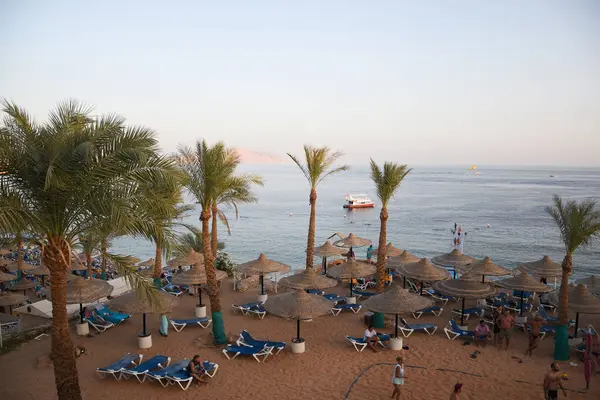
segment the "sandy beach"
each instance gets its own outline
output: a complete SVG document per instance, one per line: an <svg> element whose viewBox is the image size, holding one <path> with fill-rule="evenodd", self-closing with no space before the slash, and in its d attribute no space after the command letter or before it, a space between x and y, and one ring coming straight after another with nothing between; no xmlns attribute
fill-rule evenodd
<svg viewBox="0 0 600 400"><path fill-rule="evenodd" d="M306 339L307 352L297 356L288 349L260 364L249 358L227 360L218 348L211 346L210 329L188 327L178 334L171 328L167 339L158 334L158 316L148 318L155 345L148 351L137 350L136 333L141 330L141 316L134 316L122 325L90 338L79 338L72 332L76 344L85 346L89 354L78 358L78 370L84 399L156 399L172 396L179 398L235 399L256 398L267 400L316 398L323 399L344 399L352 383L362 371L370 367L353 386L348 399L387 399L392 392L391 375L397 353L386 349L375 353L367 349L360 354L345 340L344 335L361 336L365 329L362 310L357 315L349 312L335 316L326 316L302 324L302 336ZM553 339L544 339L532 360L521 364L511 356L521 357L526 347L526 335L515 332L511 349L502 352L491 346L483 349L476 360L468 356L476 349L473 345L463 346L461 340L449 341L442 331L450 317L450 310L455 304L449 303L440 317L423 317L417 322L432 321L440 326L433 338L416 332L404 342L410 349L404 352L407 377L401 399L447 399L455 382L464 383L462 399L486 398L503 399L519 398L543 399L541 383L552 359ZM165 388L154 382L138 383L135 379L116 381L112 378L100 379L94 369L114 362L127 352L139 352L147 358L157 354L169 355L175 361L197 354L220 365L217 375L204 387L191 386L185 393L176 386ZM3 372L0 399L56 399L52 367L38 366L38 356L48 353L50 344L49 336L23 344L19 349L0 357ZM295 322L268 315L263 320L234 313L229 305L255 300L255 291L240 293L233 292L231 282L224 282L222 286L222 301L227 331L237 335L244 328L258 338L289 342L295 331ZM561 367L570 377L565 383L570 399L595 399L600 397L600 380L594 376L591 392L582 391L585 386L582 363L573 356L577 368L562 362ZM195 298L184 294L172 316L182 318L193 315ZM345 295L345 289L339 286L330 291ZM581 316L581 323L600 323ZM391 327L379 331L393 332ZM477 321L469 321L472 329Z"/></svg>

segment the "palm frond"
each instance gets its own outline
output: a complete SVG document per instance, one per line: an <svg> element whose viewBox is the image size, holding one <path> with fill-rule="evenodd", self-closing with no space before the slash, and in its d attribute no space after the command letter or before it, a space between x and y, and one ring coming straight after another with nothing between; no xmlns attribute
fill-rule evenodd
<svg viewBox="0 0 600 400"><path fill-rule="evenodd" d="M553 205L546 207L546 211L556 223L567 254L572 255L579 248L585 248L589 246L596 240L600 239L600 212L596 209L597 203L591 199L586 199L579 203L573 200L565 201L556 194L553 198Z"/></svg>
<svg viewBox="0 0 600 400"><path fill-rule="evenodd" d="M390 162L384 162L383 169L380 168L373 159L370 158L371 178L375 185L378 198L381 200L383 207L387 207L388 202L394 197L401 184L404 179L411 171L406 165L402 165Z"/></svg>

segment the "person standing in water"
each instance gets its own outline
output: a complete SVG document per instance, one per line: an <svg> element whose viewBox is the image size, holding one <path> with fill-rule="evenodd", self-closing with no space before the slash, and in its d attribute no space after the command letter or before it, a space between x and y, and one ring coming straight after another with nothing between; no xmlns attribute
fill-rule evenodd
<svg viewBox="0 0 600 400"><path fill-rule="evenodd" d="M396 357L396 364L394 368L394 372L393 374L392 381L394 389L391 398L396 400L400 400L400 393L401 395L400 386L404 385L405 373L405 369L402 356Z"/></svg>

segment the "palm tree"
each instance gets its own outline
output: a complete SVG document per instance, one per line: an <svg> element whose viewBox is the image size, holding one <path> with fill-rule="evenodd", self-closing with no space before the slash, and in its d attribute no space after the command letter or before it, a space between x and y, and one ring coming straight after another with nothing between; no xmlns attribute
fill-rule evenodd
<svg viewBox="0 0 600 400"><path fill-rule="evenodd" d="M5 231L12 226L29 226L31 231L44 246L43 261L51 273L52 324L51 349L58 398L79 400L81 396L72 340L70 335L66 302L66 273L70 264L72 247L79 236L91 227L95 220L110 213L112 208L123 218L134 213L133 206L139 185L171 180L176 167L172 161L158 155L158 147L152 131L146 128L124 126L124 119L114 115L101 116L93 120L89 114L91 110L75 101L66 101L50 113L48 123L37 124L25 110L12 103L4 102L5 121L0 131L0 192L0 229ZM118 270L140 294L152 297L153 288L118 261Z"/></svg>
<svg viewBox="0 0 600 400"><path fill-rule="evenodd" d="M232 176L238 163L235 152L227 148L223 142L218 142L210 148L205 141L197 141L195 148L179 148L179 162L181 167L187 175L186 186L189 192L194 196L201 207L200 218L202 226L202 239L204 260L213 324L213 336L216 344L226 344L226 338L219 296L219 288L216 278L214 262L216 254L212 252L209 228L212 207L218 199L220 183L228 177Z"/></svg>
<svg viewBox="0 0 600 400"><path fill-rule="evenodd" d="M371 174L371 178L375 185L378 198L380 199L382 206L380 213L380 228L378 249L377 262L377 279L376 292L382 292L384 288L385 276L386 254L387 230L387 223L388 217L387 206L389 202L395 195L405 177L412 171L405 165L401 165L390 162L385 162L382 170L373 159L370 159Z"/></svg>
<svg viewBox="0 0 600 400"><path fill-rule="evenodd" d="M203 248L202 231L198 229L191 227L190 231L181 234L176 237L172 250L173 255L177 257L182 257L188 254L190 249L192 249L198 253L203 253ZM217 247L217 251L223 250L225 246L223 242L218 242Z"/></svg>
<svg viewBox="0 0 600 400"><path fill-rule="evenodd" d="M556 194L553 198L553 205L546 207L546 211L552 218L559 229L565 250L565 256L562 263L562 276L559 297L559 325L556 332L555 351L554 357L558 360L567 360L569 356L568 335L568 291L569 277L572 272L573 263L572 257L577 248L585 248L591 245L594 240L600 238L600 213L596 208L596 202L588 199L579 203L575 201L565 201Z"/></svg>
<svg viewBox="0 0 600 400"><path fill-rule="evenodd" d="M307 243L306 255L306 268L313 268L314 247L316 224L316 213L317 187L323 180L329 176L340 172L349 170L349 166L345 165L334 167L334 163L344 154L340 152L333 152L327 147L316 148L305 144L304 148L305 158L305 165L296 157L288 153L288 156L293 160L303 173L308 181L310 186L309 205L310 203L310 214Z"/></svg>
<svg viewBox="0 0 600 400"><path fill-rule="evenodd" d="M231 233L228 220L225 213L218 207L221 205L227 205L234 208L236 219L239 218L238 205L242 203L255 203L259 201L251 189L252 184L263 186L263 178L257 175L245 174L228 177L219 182L219 186L217 190L216 199L212 206L211 249L214 257L217 253L218 236L217 233L217 217L226 226L229 235ZM238 165L241 160L237 154L230 156Z"/></svg>

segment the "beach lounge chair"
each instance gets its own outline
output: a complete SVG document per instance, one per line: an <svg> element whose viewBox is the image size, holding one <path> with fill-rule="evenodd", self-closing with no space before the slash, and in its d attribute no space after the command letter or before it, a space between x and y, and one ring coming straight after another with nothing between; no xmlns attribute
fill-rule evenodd
<svg viewBox="0 0 600 400"><path fill-rule="evenodd" d="M434 334L438 330L438 326L432 323L413 324L409 324L405 319L401 318L401 323L399 327L404 337L408 338L413 332L418 331L422 331L426 332L430 336Z"/></svg>
<svg viewBox="0 0 600 400"><path fill-rule="evenodd" d="M357 304L343 304L341 305L336 305L329 311L333 314L332 315L336 316L342 311L346 310L350 310L354 313L358 313L361 309L363 305Z"/></svg>
<svg viewBox="0 0 600 400"><path fill-rule="evenodd" d="M371 297L377 295L377 293L373 292L368 292L360 290L354 290L353 293L358 297L370 298Z"/></svg>
<svg viewBox="0 0 600 400"><path fill-rule="evenodd" d="M324 291L316 289L306 289L306 292L310 294L323 295L324 293Z"/></svg>
<svg viewBox="0 0 600 400"><path fill-rule="evenodd" d="M346 340L348 340L354 347L357 352L361 352L366 348L367 344L367 343L364 337L357 337L345 336ZM384 343L382 342L388 341L390 340L390 336L385 334L377 334L378 338L379 339L377 343L383 347L385 348L386 347Z"/></svg>
<svg viewBox="0 0 600 400"><path fill-rule="evenodd" d="M535 293L523 291L523 298L524 302L528 302L529 299L534 299L535 297ZM514 299L520 301L521 295L521 291L515 290L512 295Z"/></svg>
<svg viewBox="0 0 600 400"><path fill-rule="evenodd" d="M451 297L443 295L440 293L432 289L426 289L421 293L424 295L428 295L437 300L445 304L451 299Z"/></svg>
<svg viewBox="0 0 600 400"><path fill-rule="evenodd" d="M173 319L169 318L170 325L172 325L176 332L180 332L188 325L195 325L199 326L203 328L207 328L213 320L207 317L201 317L203 318L180 319Z"/></svg>
<svg viewBox="0 0 600 400"><path fill-rule="evenodd" d="M458 327L458 326L454 320L450 320L449 322L450 328L446 327L445 326L444 331L449 340L454 340L458 337L473 337L474 339L474 331L470 331L464 330Z"/></svg>
<svg viewBox="0 0 600 400"><path fill-rule="evenodd" d="M336 304L340 302L345 301L345 298L336 294L333 293L329 294L325 294L322 296Z"/></svg>
<svg viewBox="0 0 600 400"><path fill-rule="evenodd" d="M116 380L120 380L121 376L121 371L126 368L130 367L132 365L137 366L141 361L143 357L141 354L137 354L127 353L117 361L105 367L101 367L96 369L97 374L103 379L106 375L112 375Z"/></svg>
<svg viewBox="0 0 600 400"><path fill-rule="evenodd" d="M104 320L100 320L93 316L89 317L85 317L84 320L88 322L94 329L99 332L103 332L108 329L114 326L115 325L111 322Z"/></svg>
<svg viewBox="0 0 600 400"><path fill-rule="evenodd" d="M504 304L504 308L515 312L516 313L520 312L520 302L510 301L509 302ZM529 303L524 302L523 305L523 310L524 312L528 312L532 311L533 307L533 305Z"/></svg>
<svg viewBox="0 0 600 400"><path fill-rule="evenodd" d="M277 350L275 354L277 354L287 346L285 342L270 341L260 340L254 339L248 331L244 330L240 334L240 336L236 342L237 346L247 346L260 348L263 347L268 347L272 349L276 349Z"/></svg>
<svg viewBox="0 0 600 400"><path fill-rule="evenodd" d="M161 290L169 294L174 296L179 297L183 292L182 290L169 283L170 284L168 284L161 288Z"/></svg>
<svg viewBox="0 0 600 400"><path fill-rule="evenodd" d="M365 279L361 278L357 278L356 280L356 284L355 285L354 283L353 290L364 290L368 289L369 286L367 281Z"/></svg>
<svg viewBox="0 0 600 400"><path fill-rule="evenodd" d="M415 293L419 293L420 291L416 284L411 280L410 279L406 279L406 283L408 286L409 291Z"/></svg>
<svg viewBox="0 0 600 400"><path fill-rule="evenodd" d="M261 305L264 303L259 301L254 301L256 302L251 302L244 304L240 305L236 304L232 304L232 309L233 309L235 313L239 311L246 315L247 310L252 307L255 306Z"/></svg>
<svg viewBox="0 0 600 400"><path fill-rule="evenodd" d="M107 304L103 304L96 307L97 312L103 319L116 325L117 325L130 318L132 315L121 313L115 312L109 309L106 305Z"/></svg>
<svg viewBox="0 0 600 400"><path fill-rule="evenodd" d="M430 313L434 314L436 316L440 316L444 309L438 306L432 306L412 313L415 319L419 319L423 314Z"/></svg>
<svg viewBox="0 0 600 400"><path fill-rule="evenodd" d="M235 359L239 354L245 355L249 355L253 357L256 361L260 363L263 356L262 362L265 362L267 358L271 353L271 349L267 347L240 346L239 346L229 345L222 350L223 354L229 359ZM234 355L230 357L228 353L232 353Z"/></svg>
<svg viewBox="0 0 600 400"><path fill-rule="evenodd" d="M194 378L192 377L187 368L186 368L174 373L169 373L166 375L166 379L171 385L178 384L183 391L187 390L193 381ZM205 372L204 373L211 378L213 378L217 371L220 365L208 361L204 361L202 365Z"/></svg>
<svg viewBox="0 0 600 400"><path fill-rule="evenodd" d="M258 316L259 319L263 319L267 313L262 304L254 306L248 308L246 312L246 315L254 315Z"/></svg>
<svg viewBox="0 0 600 400"><path fill-rule="evenodd" d="M126 367L121 370L121 377L128 379L133 376L141 383L145 382L146 377L146 373L152 370L165 368L169 366L171 358L166 356L161 355L157 355L145 361L134 367Z"/></svg>
<svg viewBox="0 0 600 400"><path fill-rule="evenodd" d="M464 314L464 320L467 321L471 315L475 315L479 318L481 318L484 312L483 308L477 307L471 307L463 310L462 314ZM456 315L460 316L461 314L461 309L452 309L452 313Z"/></svg>
<svg viewBox="0 0 600 400"><path fill-rule="evenodd" d="M546 322L559 324L559 320L557 317L549 316L544 307L540 306L538 308L538 312L540 315ZM569 320L569 326L571 326L575 325L575 321L573 320Z"/></svg>
<svg viewBox="0 0 600 400"><path fill-rule="evenodd" d="M170 383L167 377L169 375L173 375L186 369L189 364L189 359L185 359L180 361L176 362L165 368L157 370L152 370L147 372L146 376L159 382L163 387L167 387Z"/></svg>

